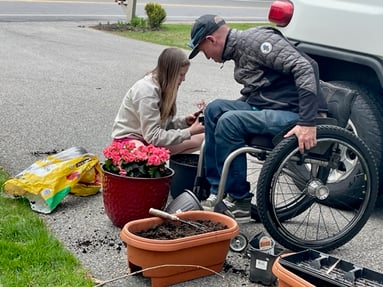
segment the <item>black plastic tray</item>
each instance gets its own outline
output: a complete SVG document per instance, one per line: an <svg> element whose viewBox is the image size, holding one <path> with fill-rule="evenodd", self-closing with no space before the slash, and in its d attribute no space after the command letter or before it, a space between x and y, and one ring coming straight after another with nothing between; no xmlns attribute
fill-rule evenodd
<svg viewBox="0 0 383 287"><path fill-rule="evenodd" d="M296 274L309 282L318 286L338 286L342 287L355 286L383 286L383 274L354 264L329 255L324 253L309 249L304 251L285 256L279 259L279 263L288 270Z"/></svg>

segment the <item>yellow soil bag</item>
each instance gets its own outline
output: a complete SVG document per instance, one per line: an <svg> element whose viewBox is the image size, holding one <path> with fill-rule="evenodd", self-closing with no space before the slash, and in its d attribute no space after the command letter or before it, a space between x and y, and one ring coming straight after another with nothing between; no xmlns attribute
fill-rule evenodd
<svg viewBox="0 0 383 287"><path fill-rule="evenodd" d="M20 196L28 198L31 208L37 212L46 213L51 213L68 193L72 193L79 196L87 196L97 193L101 187L101 176L102 172L98 158L94 155L89 153L84 149L80 147L73 147L54 155L50 155L44 159L37 161L29 167L14 177L6 181L3 186L3 190L8 194L14 196Z"/></svg>

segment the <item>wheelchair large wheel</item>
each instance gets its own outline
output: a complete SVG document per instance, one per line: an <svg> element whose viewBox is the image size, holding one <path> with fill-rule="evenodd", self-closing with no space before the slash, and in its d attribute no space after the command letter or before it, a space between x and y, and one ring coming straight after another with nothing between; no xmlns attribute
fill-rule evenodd
<svg viewBox="0 0 383 287"><path fill-rule="evenodd" d="M376 165L369 149L362 140L347 130L334 126L317 126L317 146L304 154L299 153L296 137L291 137L280 142L268 156L261 171L257 187L257 206L261 220L270 235L283 246L294 251L298 251L310 248L326 252L341 246L352 239L364 226L374 208L378 191L378 174ZM333 169L338 169L343 164L340 153L347 148L358 162L358 172L354 177L356 184L361 190L349 193L352 206L347 206L347 198L345 202L345 206L341 208L328 203L332 185L327 181ZM292 172L294 165L298 166L310 164L310 176L303 176L299 173ZM280 213L284 210L288 211L290 218L281 218ZM297 208L302 200L307 204L301 209ZM358 194L357 200L353 197ZM298 211L293 214L294 210Z"/></svg>

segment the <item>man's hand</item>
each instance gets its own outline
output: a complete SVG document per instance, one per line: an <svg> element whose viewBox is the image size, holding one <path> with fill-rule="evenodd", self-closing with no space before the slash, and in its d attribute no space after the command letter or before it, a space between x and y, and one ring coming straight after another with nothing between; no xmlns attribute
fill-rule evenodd
<svg viewBox="0 0 383 287"><path fill-rule="evenodd" d="M305 149L308 150L316 146L316 126L306 126L296 125L296 126L289 131L289 132L284 135L284 139L285 138L289 137L295 134L298 140L298 144L300 152L303 153Z"/></svg>

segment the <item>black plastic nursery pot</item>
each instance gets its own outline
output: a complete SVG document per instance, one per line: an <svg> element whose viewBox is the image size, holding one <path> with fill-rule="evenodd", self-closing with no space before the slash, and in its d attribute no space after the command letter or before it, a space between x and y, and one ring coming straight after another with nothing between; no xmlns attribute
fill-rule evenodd
<svg viewBox="0 0 383 287"><path fill-rule="evenodd" d="M199 154L177 154L171 156L169 162L169 167L175 171L175 173L172 179L171 186L171 197L175 198L182 193L186 189L193 190L195 180L197 173L198 166Z"/></svg>

